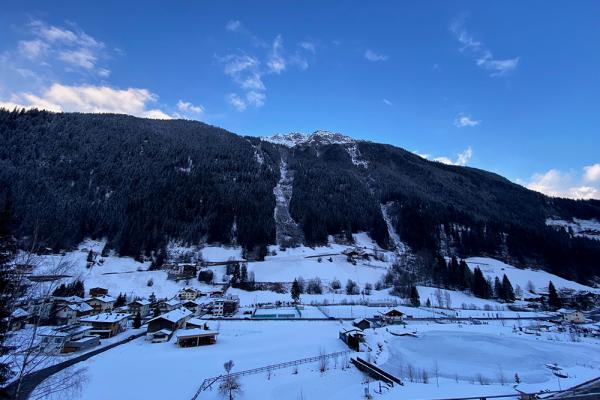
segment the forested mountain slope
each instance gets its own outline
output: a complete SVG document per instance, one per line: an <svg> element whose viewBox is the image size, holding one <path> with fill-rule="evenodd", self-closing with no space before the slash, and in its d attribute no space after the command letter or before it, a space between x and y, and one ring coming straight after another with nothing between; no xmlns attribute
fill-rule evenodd
<svg viewBox="0 0 600 400"><path fill-rule="evenodd" d="M275 188L280 178L282 156L290 176L285 183L293 186L288 213L301 228L307 244L323 244L329 235L366 231L383 247L392 246L380 205L387 204L392 223L403 241L425 262L437 254L494 255L522 265L537 265L581 282L599 274L600 241L572 236L564 230L546 226L547 217L600 219L600 202L554 199L521 187L493 173L466 167L450 166L426 160L401 148L361 141L326 132L276 137L272 140L240 136L199 122L178 120L166 121L149 120L120 115L78 114L56 114L38 111L20 112L0 111L0 202L9 202L15 216L15 230L22 236L56 249L71 247L86 237L108 237L110 246L125 255L151 254L171 239L192 243L202 241L227 243L235 241L249 250L265 250L265 245L275 243Z"/></svg>

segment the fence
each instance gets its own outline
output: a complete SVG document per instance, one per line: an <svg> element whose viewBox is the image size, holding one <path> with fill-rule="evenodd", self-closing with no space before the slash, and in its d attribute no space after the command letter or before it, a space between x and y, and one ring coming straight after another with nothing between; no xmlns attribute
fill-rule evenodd
<svg viewBox="0 0 600 400"><path fill-rule="evenodd" d="M273 371L273 370L287 368L303 364L317 362L326 359L342 356L345 354L353 353L349 350L315 356L297 360L276 364L266 366L253 369L236 372L229 375L232 377L237 377L249 375L258 374L262 372ZM217 382L225 379L226 375L221 375L219 376L205 379L191 400L196 400L202 391L207 389Z"/></svg>

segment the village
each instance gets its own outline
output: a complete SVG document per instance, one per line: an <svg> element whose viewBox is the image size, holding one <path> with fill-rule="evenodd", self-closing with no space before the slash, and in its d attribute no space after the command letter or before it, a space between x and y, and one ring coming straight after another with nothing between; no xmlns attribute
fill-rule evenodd
<svg viewBox="0 0 600 400"><path fill-rule="evenodd" d="M116 271L106 270L117 258L100 256L85 246L77 257L80 261L85 253L84 270L91 278L71 281L64 279L53 283L54 291L52 296L25 299L12 314L11 329L16 336L36 326L35 348L48 357L44 367L118 346L124 349L135 343L142 344L152 354L155 348L161 353L173 349L209 348L208 353L236 354L231 349L245 345L247 327L268 336L267 331L296 335L295 326L309 332L319 326L320 336L306 339L314 349L298 351L298 361L274 359L274 364L264 366L269 359L247 366L252 370L292 368L293 363L323 363L323 359L346 357L344 373L352 368L365 379L359 382L380 382L388 391L405 385L415 378L408 375L405 366L398 367L393 360L399 341L420 340L445 328L451 336L454 329L488 333L505 330L512 336L535 339L561 337L572 343L600 343L600 315L597 292L573 286L560 287L559 293L566 308L551 310L545 306L549 300L548 290L542 286L511 303L485 302L458 292L418 286L417 293L421 298L420 304L414 304L414 300L389 296L385 290L371 289L369 293L353 288L355 284L337 285L338 278L317 283L314 279L293 278L293 282L254 281L258 264L237 260L225 251L221 259L196 261L185 257L167 261L154 273L153 285L146 284L125 292L124 287L94 286L84 290L87 281L100 282L92 276L114 277ZM352 247L336 253L310 252L301 258L321 266L342 264L350 268L362 268L377 261L372 254ZM212 389L211 376L205 376L209 383L195 382L188 390L206 396ZM568 377L562 366L556 366L554 373ZM588 304L585 310L571 308L572 304ZM132 275L148 273L143 271L121 276L122 281ZM161 283L175 289L169 294ZM296 283L300 288L300 293L293 294ZM165 281L159 281L156 274L163 274ZM209 368L215 376L219 377L219 371ZM280 256L273 256L281 263L286 263ZM320 348L328 342L329 351ZM103 355L95 355L93 359L102 359ZM512 271L503 266L501 272ZM117 350L109 350L106 357Z"/></svg>

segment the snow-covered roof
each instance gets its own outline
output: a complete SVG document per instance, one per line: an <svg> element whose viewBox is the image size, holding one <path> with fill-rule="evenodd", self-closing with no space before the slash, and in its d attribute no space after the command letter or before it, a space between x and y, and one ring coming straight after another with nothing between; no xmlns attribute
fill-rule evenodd
<svg viewBox="0 0 600 400"><path fill-rule="evenodd" d="M163 303L172 306L176 306L180 304L180 301L176 299L171 299L163 301Z"/></svg>
<svg viewBox="0 0 600 400"><path fill-rule="evenodd" d="M81 297L77 296L68 296L66 297L55 297L53 298L57 301L61 301L69 303L80 303L84 301L85 300Z"/></svg>
<svg viewBox="0 0 600 400"><path fill-rule="evenodd" d="M93 310L93 307L92 307L88 304L84 302L81 303L77 304L68 304L64 307L66 308L70 308L68 309L79 312L85 312Z"/></svg>
<svg viewBox="0 0 600 400"><path fill-rule="evenodd" d="M353 323L359 323L363 321L371 322L366 318L358 318L354 320L353 319Z"/></svg>
<svg viewBox="0 0 600 400"><path fill-rule="evenodd" d="M192 313L192 312L184 308L178 308L158 316L150 320L149 322L151 322L158 319L164 319L175 323L193 314Z"/></svg>
<svg viewBox="0 0 600 400"><path fill-rule="evenodd" d="M93 301L95 300L98 301L106 303L111 303L116 302L116 299L110 296L106 295L104 295L100 296L93 297L86 299L86 302Z"/></svg>
<svg viewBox="0 0 600 400"><path fill-rule="evenodd" d="M173 331L166 329L162 329L154 332L151 332L150 335L154 336L158 334L163 334L168 336L172 334L173 332Z"/></svg>
<svg viewBox="0 0 600 400"><path fill-rule="evenodd" d="M200 328L192 328L194 329L179 330L177 336L179 338L194 337L201 336L215 336L219 334L219 332L217 331L207 330Z"/></svg>
<svg viewBox="0 0 600 400"><path fill-rule="evenodd" d="M341 328L340 329L340 333L347 334L353 332L363 334L363 331L360 329L356 327L343 327Z"/></svg>
<svg viewBox="0 0 600 400"><path fill-rule="evenodd" d="M37 334L41 336L62 337L67 337L72 336L76 334L86 332L92 329L88 326L74 325L65 325L65 326L44 330Z"/></svg>
<svg viewBox="0 0 600 400"><path fill-rule="evenodd" d="M85 317L79 319L80 322L89 322L87 323L101 322L112 323L119 322L130 317L131 314L121 313L101 313L96 315Z"/></svg>
<svg viewBox="0 0 600 400"><path fill-rule="evenodd" d="M129 303L129 305L136 304L138 304L142 306L149 305L151 304L150 301L143 299L138 299L140 300L135 300Z"/></svg>
<svg viewBox="0 0 600 400"><path fill-rule="evenodd" d="M207 321L196 317L192 317L194 318L190 318L187 322L188 325L195 325L199 326L203 325L207 323Z"/></svg>

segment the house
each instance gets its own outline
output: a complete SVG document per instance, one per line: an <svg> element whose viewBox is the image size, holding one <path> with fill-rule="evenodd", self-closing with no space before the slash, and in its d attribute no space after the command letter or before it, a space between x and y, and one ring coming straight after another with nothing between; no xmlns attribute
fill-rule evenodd
<svg viewBox="0 0 600 400"><path fill-rule="evenodd" d="M179 292L179 299L183 301L188 300L194 300L199 297L200 294L198 290L194 289L195 288L186 287Z"/></svg>
<svg viewBox="0 0 600 400"><path fill-rule="evenodd" d="M124 313L114 313L106 312L95 315L88 316L80 319L81 323L92 327L90 333L98 335L103 338L110 338L126 330L128 318L132 315Z"/></svg>
<svg viewBox="0 0 600 400"><path fill-rule="evenodd" d="M151 303L147 300L143 300L139 299L141 300L135 300L128 304L128 311L131 315L135 316L139 313L141 317L142 318L143 318L150 314L151 308L150 310Z"/></svg>
<svg viewBox="0 0 600 400"><path fill-rule="evenodd" d="M157 317L153 318L148 322L147 333L147 339L152 340L149 335L160 330L165 329L173 332L179 328L183 327L186 322L193 315L190 311L184 308L178 308L170 311Z"/></svg>
<svg viewBox="0 0 600 400"><path fill-rule="evenodd" d="M586 322L586 319L584 313L578 310L576 311L569 311L562 309L558 311L560 312L562 321L569 323L576 324L581 324Z"/></svg>
<svg viewBox="0 0 600 400"><path fill-rule="evenodd" d="M116 299L110 296L106 295L101 295L101 296L89 298L84 301L93 308L92 314L95 314L109 312L113 309Z"/></svg>
<svg viewBox="0 0 600 400"><path fill-rule="evenodd" d="M364 330L372 327L372 322L365 318L358 318L360 319L355 319L352 324L354 326L362 330Z"/></svg>
<svg viewBox="0 0 600 400"><path fill-rule="evenodd" d="M197 315L199 314L202 307L203 303L200 302L196 300L187 300L182 302L181 306L186 308L192 312L193 314Z"/></svg>
<svg viewBox="0 0 600 400"><path fill-rule="evenodd" d="M161 314L164 314L175 309L180 307L181 303L176 299L172 299L168 300L163 300L159 302L158 307Z"/></svg>
<svg viewBox="0 0 600 400"><path fill-rule="evenodd" d="M208 328L207 321L194 317L193 317L186 321L185 328L188 329L200 328L208 330Z"/></svg>
<svg viewBox="0 0 600 400"><path fill-rule="evenodd" d="M359 351L360 342L364 341L364 333L361 329L354 327L342 327L339 332L339 337L342 341L348 345L348 347L356 351Z"/></svg>
<svg viewBox="0 0 600 400"><path fill-rule="evenodd" d="M227 296L225 297L213 300L212 305L212 314L215 316L230 316L236 313L239 306L239 296Z"/></svg>
<svg viewBox="0 0 600 400"><path fill-rule="evenodd" d="M382 314L382 321L387 324L399 324L403 322L404 313L402 313L399 309L395 308L391 308L391 309Z"/></svg>
<svg viewBox="0 0 600 400"><path fill-rule="evenodd" d="M179 263L177 264L168 266L168 273L167 278L169 279L178 281L179 280L196 278L197 268L196 264L190 263Z"/></svg>
<svg viewBox="0 0 600 400"><path fill-rule="evenodd" d="M106 288L98 287L94 287L89 290L89 296L92 297L107 296L108 294L108 289Z"/></svg>
<svg viewBox="0 0 600 400"><path fill-rule="evenodd" d="M40 338L40 348L46 353L53 354L66 353L83 350L89 348L99 345L99 340L97 336L90 336L91 327L74 324L43 330L38 335Z"/></svg>
<svg viewBox="0 0 600 400"><path fill-rule="evenodd" d="M195 328L193 329L188 329L180 331L177 335L177 345L180 347L196 347L202 345L207 345L216 343L217 331L206 330L202 328Z"/></svg>
<svg viewBox="0 0 600 400"><path fill-rule="evenodd" d="M57 307L55 316L57 324L62 325L68 325L76 323L79 318L90 315L93 311L93 307L88 304L84 302L79 303L68 303Z"/></svg>
<svg viewBox="0 0 600 400"><path fill-rule="evenodd" d="M25 326L28 316L29 318L29 313L21 308L17 308L10 314L9 325L9 330L14 331L21 329Z"/></svg>

